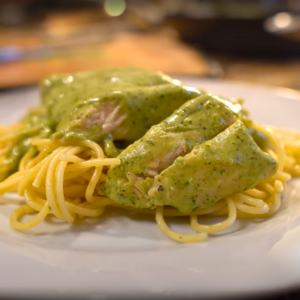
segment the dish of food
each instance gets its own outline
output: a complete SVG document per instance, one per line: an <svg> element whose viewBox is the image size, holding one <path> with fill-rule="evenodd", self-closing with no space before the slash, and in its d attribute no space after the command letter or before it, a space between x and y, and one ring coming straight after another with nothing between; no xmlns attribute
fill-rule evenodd
<svg viewBox="0 0 300 300"><path fill-rule="evenodd" d="M43 107L35 110L21 124L3 128L4 154L19 155L19 172L12 158L2 169L3 178L10 176L1 183L2 192L16 189L21 197L22 205L13 208L16 195L10 194L3 196L14 200L3 206L2 213L7 223L11 211L10 224L17 230L31 229L20 233L4 225L1 237L12 237L26 247L32 242L39 247L51 246L50 253L56 249L85 251L96 250L102 252L106 249L121 251L123 258L137 251L137 261L142 251L160 252L159 263L171 249L184 253L203 250L207 254L202 245L218 240L223 243L225 238L234 248L233 236L240 235L249 239L249 228L261 228L286 214L288 200L280 207L280 194L292 174L297 176L297 134L290 131L274 130L281 135L280 140L265 126L262 118L255 119L255 110L264 104L255 105L256 96L251 98L251 89L243 88L238 96L244 97L255 122L251 121L246 111L242 109L241 101L222 97L232 97L233 88L223 87L218 83L188 80L184 84L210 90L220 96L215 96L191 88L187 88L165 76L157 77L151 73L141 80L153 80L150 100L144 82L139 83L139 92L148 102L147 106L137 107L113 89L102 98L88 86L90 102L78 97L76 107L63 100L80 93L75 89L68 94L64 87L76 82L76 76L52 77L42 85ZM160 229L168 236L180 242L193 242L206 240L209 232L209 241L181 249L172 241L163 241L159 232L152 228L155 223L155 216ZM202 188L215 191L207 196L193 182L186 179L205 177L212 177ZM37 95L28 93L29 102L20 106L18 118L33 104L38 104ZM266 121L272 125L300 129L295 125L289 126L293 119L291 114L287 123L278 122L275 109L274 121ZM137 88L127 81L124 87L131 100ZM262 224L236 220L236 216L264 220ZM293 205L288 224L295 224L297 205ZM90 232L94 237L95 228L106 231L97 235L96 241L87 238ZM185 219L190 219L192 227L201 233L192 234ZM34 218L25 216L21 223L19 217L36 212L40 213ZM110 82L115 84L121 76L109 76ZM117 260L110 265L104 264L107 269L115 268ZM283 163L283 154L289 156L289 163ZM276 98L276 94L269 91L268 98ZM165 223L164 217L172 223L171 228ZM221 188L217 188L214 183L221 180ZM9 112L3 110L3 122ZM214 233L224 231L223 235L216 237ZM228 164L236 177L227 171ZM136 155L142 149L147 155ZM9 118L10 125L18 120ZM73 240L58 238L66 235ZM102 110L107 111L108 117L101 114ZM114 206L104 212L104 206ZM196 190L198 198L190 194ZM96 219L82 219L83 215ZM75 263L76 269L84 265ZM196 267L197 278L201 271ZM274 103L282 105L279 98ZM22 141L21 145L16 144L15 140ZM285 151L280 147L285 143ZM194 266L199 266L200 258ZM220 160L223 168L219 170ZM18 151L12 151L18 145ZM214 153L223 153L214 157ZM242 159L243 168L239 168ZM192 291L198 291L195 285ZM127 118L132 111L132 118ZM232 186L232 181L239 183ZM201 216L209 214L209 218Z"/></svg>
<svg viewBox="0 0 300 300"><path fill-rule="evenodd" d="M0 194L16 190L20 196L24 196L26 203L14 212L10 219L11 226L18 230L28 230L42 221L49 214L73 224L77 217L100 217L104 212L106 206L116 206L120 208L133 209L138 213L155 214L158 226L166 235L180 242L193 242L205 240L208 233L214 233L229 228L237 218L262 218L272 216L280 207L280 194L286 181L290 180L291 174L300 175L300 158L297 154L297 144L300 136L289 134L289 144L284 144L269 128L254 123L242 106L241 100L223 98L186 86L162 73L135 68L103 70L48 77L41 82L41 105L28 113L19 124L2 128L1 145L1 176L3 180L0 186ZM169 228L164 219L164 210L167 216L190 216L192 228L201 234L187 235L178 234ZM198 224L197 216L222 216L228 214L227 220L210 226ZM18 221L23 215L37 213L36 217L24 223Z"/></svg>

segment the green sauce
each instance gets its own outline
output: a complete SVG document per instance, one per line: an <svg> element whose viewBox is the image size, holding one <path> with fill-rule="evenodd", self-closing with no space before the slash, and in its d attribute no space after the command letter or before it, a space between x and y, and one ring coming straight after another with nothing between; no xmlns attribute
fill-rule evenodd
<svg viewBox="0 0 300 300"><path fill-rule="evenodd" d="M31 147L31 138L45 138L60 139L65 141L90 140L100 143L108 157L120 156L121 165L109 170L107 179L100 192L122 205L129 205L139 208L152 208L158 205L170 205L184 212L190 212L200 207L210 206L227 195L245 190L273 175L277 168L277 163L257 146L254 139L263 150L267 144L267 138L258 132L246 128L251 124L248 114L242 107L242 100L229 100L207 94L202 94L194 88L189 88L161 73L137 68L103 70L63 75L50 76L40 83L43 108L30 112L22 121L24 127L20 132L15 146L3 164L8 166L8 174L15 172L22 157ZM116 145L128 146L123 152Z"/></svg>
<svg viewBox="0 0 300 300"><path fill-rule="evenodd" d="M32 138L48 138L52 135L54 131L54 127L47 114L44 108L40 107L31 111L21 120L21 124L25 125L23 129L19 130L17 139L15 145L3 163L8 169L6 176L8 176L13 173L17 171L19 162L25 153L32 147L30 143Z"/></svg>
<svg viewBox="0 0 300 300"><path fill-rule="evenodd" d="M99 142L108 137L114 140L125 140L134 141L143 136L151 126L160 122L186 101L199 95L198 90L185 87L178 82L161 73L152 71L134 68L127 68L123 69L94 71L46 78L41 84L42 99L52 120L56 125L56 132L54 137L65 140L80 139L87 139ZM105 131L103 122L109 123Z"/></svg>

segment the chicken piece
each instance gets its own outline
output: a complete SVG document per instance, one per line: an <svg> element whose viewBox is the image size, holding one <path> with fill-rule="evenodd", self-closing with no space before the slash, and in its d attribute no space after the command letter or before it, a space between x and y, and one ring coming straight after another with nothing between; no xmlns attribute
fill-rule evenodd
<svg viewBox="0 0 300 300"><path fill-rule="evenodd" d="M233 113L226 104L213 96L207 94L191 100L186 103L177 110L169 117L158 125L152 126L145 136L124 150L120 155L121 165L115 167L108 172L108 177L101 189L101 193L107 196L119 204L133 206L139 208L146 208L155 207L156 205L150 198L148 192L151 187L156 176L173 164L174 160L180 156L184 156L191 151L195 145L200 144L211 139L231 125L236 119Z"/></svg>
<svg viewBox="0 0 300 300"><path fill-rule="evenodd" d="M198 208L203 208L211 206L221 199L235 193L242 192L253 187L258 184L271 177L276 173L278 167L278 163L266 153L261 150L254 141L245 125L239 119L224 131L211 140L199 145L195 146L191 152L183 157L177 158L171 166L156 176L151 187L148 192L149 201L156 205L169 205L175 207L182 212L188 213Z"/></svg>
<svg viewBox="0 0 300 300"><path fill-rule="evenodd" d="M199 96L200 92L193 88L187 88L178 81L158 72L151 71L134 68L124 68L126 69L104 70L78 73L71 75L58 75L47 78L41 83L42 99L52 120L56 123L56 132L53 137L66 140L77 139L88 139L98 142L108 138L114 140L134 141L143 136L151 126L160 122L186 101Z"/></svg>

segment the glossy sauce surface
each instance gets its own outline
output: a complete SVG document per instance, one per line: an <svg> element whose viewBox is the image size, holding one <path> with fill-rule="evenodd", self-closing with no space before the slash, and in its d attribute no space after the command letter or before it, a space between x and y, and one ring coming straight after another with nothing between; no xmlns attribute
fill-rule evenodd
<svg viewBox="0 0 300 300"><path fill-rule="evenodd" d="M106 137L110 137L115 140L127 140L134 141L143 136L151 126L160 122L186 101L199 95L199 91L184 86L178 81L158 72L134 68L127 68L123 69L94 71L62 76L52 76L44 80L41 84L42 99L52 120L57 124L55 137L66 140L75 139L89 139L95 141L101 141Z"/></svg>

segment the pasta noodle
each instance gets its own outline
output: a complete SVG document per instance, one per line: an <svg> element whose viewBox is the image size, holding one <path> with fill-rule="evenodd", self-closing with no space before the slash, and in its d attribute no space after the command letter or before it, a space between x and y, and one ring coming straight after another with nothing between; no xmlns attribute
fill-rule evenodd
<svg viewBox="0 0 300 300"><path fill-rule="evenodd" d="M114 204L112 201L104 197L94 196L94 191L96 187L101 181L101 175L104 166L112 166L120 163L119 158L106 158L101 148L98 144L89 141L79 142L75 145L67 145L63 143L55 143L49 140L33 140L32 145L36 146L39 153L34 159L33 156L36 151L33 147L24 155L19 164L19 171L13 174L0 184L0 194L16 189L20 195L24 196L26 203L15 211L11 216L10 222L12 227L18 230L27 230L39 224L49 213L58 218L65 219L68 223L73 223L77 215L91 217L98 217L103 213L105 206ZM20 223L19 219L26 214L38 213L38 215L28 222ZM78 186L76 180L81 180L84 185ZM92 171L91 176L86 177L89 171ZM68 171L67 166L73 167ZM68 178L68 174L72 174L71 178Z"/></svg>
<svg viewBox="0 0 300 300"><path fill-rule="evenodd" d="M264 218L270 217L279 210L281 203L280 194L283 190L286 182L293 176L300 176L300 135L291 131L276 128L272 129L253 123L252 128L266 134L270 142L267 152L278 161L279 165L278 171L273 177L242 193L237 193L219 201L211 207L196 210L189 214L182 213L175 208L159 206L155 209L139 209L132 207L121 206L106 197L100 196L95 192L106 178L106 173L108 169L120 164L120 158L107 158L102 149L97 143L90 141L82 141L71 143L55 141L48 139L31 139L31 147L21 159L18 170L0 183L0 194L15 190L19 195L24 196L25 204L16 209L10 217L10 224L14 229L22 231L27 230L39 224L49 215L74 223L77 218L101 216L108 205L141 213L154 215L158 226L163 233L172 239L179 242L198 242L206 240L209 234L219 232L227 229L233 225L237 218L247 219ZM11 150L17 137L16 131L21 125L9 127L0 127L0 158ZM166 224L165 217L189 217L191 227L198 233L186 235L175 232ZM199 216L212 217L225 217L224 221L211 225L204 225L199 223ZM23 222L19 220L26 214L37 214L29 221ZM2 179L6 176L7 169L2 165L0 172Z"/></svg>

